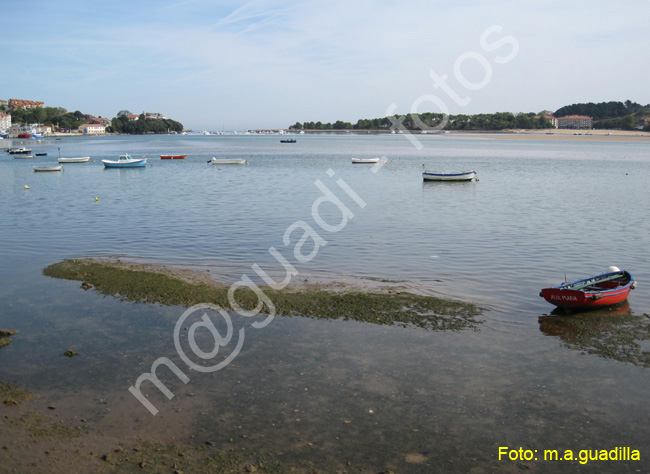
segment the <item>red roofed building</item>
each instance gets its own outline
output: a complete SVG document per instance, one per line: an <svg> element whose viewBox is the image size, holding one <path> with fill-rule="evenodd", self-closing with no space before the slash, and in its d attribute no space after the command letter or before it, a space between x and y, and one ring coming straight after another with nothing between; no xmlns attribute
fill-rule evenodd
<svg viewBox="0 0 650 474"><path fill-rule="evenodd" d="M20 108L24 109L41 108L44 106L44 102L18 99L9 99L8 105L11 110L16 110Z"/></svg>

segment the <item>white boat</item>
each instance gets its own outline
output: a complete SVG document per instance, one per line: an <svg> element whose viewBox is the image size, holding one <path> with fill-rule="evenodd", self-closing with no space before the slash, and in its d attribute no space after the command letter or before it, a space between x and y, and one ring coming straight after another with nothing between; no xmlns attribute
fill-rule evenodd
<svg viewBox="0 0 650 474"><path fill-rule="evenodd" d="M245 159L241 158L225 159L218 159L214 157L207 163L209 163L213 165L243 165L248 163L249 162Z"/></svg>
<svg viewBox="0 0 650 474"><path fill-rule="evenodd" d="M446 173L435 171L431 171L425 169L422 174L424 181L449 181L453 182L464 181L470 181L476 178L476 171L472 170L455 173Z"/></svg>
<svg viewBox="0 0 650 474"><path fill-rule="evenodd" d="M30 154L32 150L24 147L19 147L21 148L14 149L10 149L9 148L8 153L13 155L22 154Z"/></svg>
<svg viewBox="0 0 650 474"><path fill-rule="evenodd" d="M63 167L63 165L60 165L56 166L34 166L33 168L35 172L52 172L61 171Z"/></svg>
<svg viewBox="0 0 650 474"><path fill-rule="evenodd" d="M145 158L138 158L140 159L133 158L127 153L123 155L120 155L118 160L102 160L102 162L106 168L134 168L145 167L147 159Z"/></svg>
<svg viewBox="0 0 650 474"><path fill-rule="evenodd" d="M379 159L380 158L352 158L352 163L355 164L373 164L378 163Z"/></svg>
<svg viewBox="0 0 650 474"><path fill-rule="evenodd" d="M35 157L35 155L14 155L13 159L34 159Z"/></svg>
<svg viewBox="0 0 650 474"><path fill-rule="evenodd" d="M64 158L58 158L58 162L61 163L85 163L89 161L90 157L88 156L86 157L78 157L68 158L62 157Z"/></svg>

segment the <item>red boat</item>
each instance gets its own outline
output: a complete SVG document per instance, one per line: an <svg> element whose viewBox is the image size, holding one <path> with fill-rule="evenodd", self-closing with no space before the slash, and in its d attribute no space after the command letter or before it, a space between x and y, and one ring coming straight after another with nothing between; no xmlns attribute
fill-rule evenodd
<svg viewBox="0 0 650 474"><path fill-rule="evenodd" d="M163 159L173 159L171 160L178 159L183 159L187 156L185 155L160 155L160 158Z"/></svg>
<svg viewBox="0 0 650 474"><path fill-rule="evenodd" d="M636 283L630 273L625 270L620 270L615 267L610 267L609 272L587 278L570 283L564 283L555 287L542 289L539 295L549 302L561 308L576 309L593 309L613 305L624 302L632 289L636 288Z"/></svg>
<svg viewBox="0 0 650 474"><path fill-rule="evenodd" d="M21 139L25 139L30 138L30 135L27 133L20 133L17 138Z"/></svg>

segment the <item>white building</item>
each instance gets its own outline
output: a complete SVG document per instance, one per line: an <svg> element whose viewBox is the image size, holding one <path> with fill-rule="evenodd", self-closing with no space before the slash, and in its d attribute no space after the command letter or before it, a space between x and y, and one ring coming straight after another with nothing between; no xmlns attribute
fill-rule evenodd
<svg viewBox="0 0 650 474"><path fill-rule="evenodd" d="M104 134L105 132L105 126L100 124L90 124L86 123L79 127L79 130L84 134Z"/></svg>
<svg viewBox="0 0 650 474"><path fill-rule="evenodd" d="M0 130L2 130L6 131L10 129L12 124L11 118L11 114L0 113Z"/></svg>

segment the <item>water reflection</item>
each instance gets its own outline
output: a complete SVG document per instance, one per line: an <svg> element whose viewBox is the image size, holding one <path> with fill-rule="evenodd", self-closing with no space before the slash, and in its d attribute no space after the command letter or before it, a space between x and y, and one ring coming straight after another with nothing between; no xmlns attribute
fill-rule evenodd
<svg viewBox="0 0 650 474"><path fill-rule="evenodd" d="M629 302L625 301L622 305L612 308L571 315L567 315L556 309L551 315L539 317L540 331L548 336L558 337L570 348L601 357L629 363L646 368L650 367L650 351L644 349L648 347L646 341L650 341L650 319L645 316L633 315Z"/></svg>

